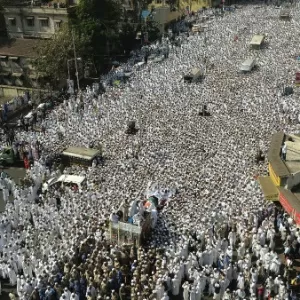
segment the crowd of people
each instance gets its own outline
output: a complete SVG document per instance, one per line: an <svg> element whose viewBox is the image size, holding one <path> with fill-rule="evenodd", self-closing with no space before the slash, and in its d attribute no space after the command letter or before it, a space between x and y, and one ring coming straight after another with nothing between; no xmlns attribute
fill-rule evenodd
<svg viewBox="0 0 300 300"><path fill-rule="evenodd" d="M292 86L298 66L296 59L300 53L298 46L299 28L296 17L287 22L279 20L279 11L272 6L250 4L222 16L209 17L204 33L182 34L176 47L167 37L162 42L168 49L168 58L159 63L147 63L134 73L122 88L107 85L105 94L97 95L89 88L59 105L42 122L43 132L19 129L13 139L32 145L39 144L42 149L27 172L32 181L29 185L17 185L7 178L2 178L1 184L12 200L7 202L6 211L0 215L0 277L16 287L16 294L10 294L11 299L32 300L82 300L110 299L163 300L172 299L199 300L209 296L215 299L298 299L293 263L299 253L300 233L289 216L280 209L265 201L255 177L268 173L266 161L257 163L254 157L258 150L266 156L271 134L278 130L298 132L300 108L296 89L290 96L282 96L283 86ZM143 246L110 243L106 225L111 213L117 211L122 200L145 199L145 192L149 186L159 189L177 190L159 213L156 225ZM85 168L75 166L65 169L49 166L49 158L62 149L71 146L88 146L101 145L105 161L104 165ZM87 187L86 191L56 190L39 195L40 185L47 178L58 175L64 172L87 176ZM185 83L181 77L194 67L205 69L205 79L200 83ZM239 74L239 65L248 57L256 57L257 68L248 74ZM249 43L253 34L266 34L266 41L261 50L250 50ZM137 131L134 135L126 134L126 125L132 121L136 122ZM204 104L210 114L206 117L199 114ZM284 247L284 257L278 254L279 247ZM292 12L296 16L299 11L295 6Z"/></svg>

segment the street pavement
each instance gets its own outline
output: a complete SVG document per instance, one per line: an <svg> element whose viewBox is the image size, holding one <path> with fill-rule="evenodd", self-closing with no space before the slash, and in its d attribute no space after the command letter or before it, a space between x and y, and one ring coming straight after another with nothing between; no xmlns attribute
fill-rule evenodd
<svg viewBox="0 0 300 300"><path fill-rule="evenodd" d="M16 184L19 184L21 179L25 177L26 172L24 168L18 168L13 167L9 168L2 168L0 169L2 172L2 170L4 171L14 180ZM5 210L5 203L3 199L3 195L1 191L0 192L0 213L4 212ZM12 196L10 196L10 201L12 198ZM0 299L2 300L1 297Z"/></svg>
<svg viewBox="0 0 300 300"><path fill-rule="evenodd" d="M26 172L24 168L17 168L11 167L13 168L7 168L3 169L9 176L13 178L16 183L19 184L20 180L21 179L25 177ZM1 280L2 292L2 294L0 294L0 300L9 300L9 293L16 293L16 287L11 287L8 282L8 280ZM3 196L1 190L0 192L0 213L4 211L5 211L5 203L3 200ZM10 200L12 200L12 198L10 195Z"/></svg>

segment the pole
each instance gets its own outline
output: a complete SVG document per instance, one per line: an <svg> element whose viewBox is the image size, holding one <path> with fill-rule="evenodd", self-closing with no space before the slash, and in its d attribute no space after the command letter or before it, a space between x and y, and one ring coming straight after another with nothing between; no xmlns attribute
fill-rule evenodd
<svg viewBox="0 0 300 300"><path fill-rule="evenodd" d="M67 60L67 64L68 74L68 80L70 80L70 74L69 61L71 60Z"/></svg>
<svg viewBox="0 0 300 300"><path fill-rule="evenodd" d="M72 36L73 45L74 55L75 65L76 75L75 73L77 80L78 93L80 91L79 78L78 70L77 57L76 52L75 41L74 34L73 30L71 30Z"/></svg>

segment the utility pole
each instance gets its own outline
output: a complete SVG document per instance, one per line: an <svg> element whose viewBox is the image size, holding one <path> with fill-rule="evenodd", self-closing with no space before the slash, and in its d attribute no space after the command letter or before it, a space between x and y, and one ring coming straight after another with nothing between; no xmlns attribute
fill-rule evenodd
<svg viewBox="0 0 300 300"><path fill-rule="evenodd" d="M80 90L79 78L78 69L77 59L76 50L75 41L74 34L73 30L71 30L72 36L73 45L74 55L75 65L76 75L75 73L77 80L78 93Z"/></svg>

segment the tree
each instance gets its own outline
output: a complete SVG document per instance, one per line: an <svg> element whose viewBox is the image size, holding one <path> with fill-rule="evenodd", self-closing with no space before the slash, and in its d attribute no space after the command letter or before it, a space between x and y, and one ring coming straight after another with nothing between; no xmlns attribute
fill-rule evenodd
<svg viewBox="0 0 300 300"><path fill-rule="evenodd" d="M71 14L71 26L75 29L79 36L90 35L90 47L93 55L98 55L98 58L112 51L118 42L119 32L119 26L118 22L122 19L122 12L121 7L118 2L111 0L80 0L73 14Z"/></svg>
<svg viewBox="0 0 300 300"><path fill-rule="evenodd" d="M63 25L58 32L54 34L53 39L45 40L36 48L37 56L33 63L35 68L36 72L44 75L49 78L49 80L54 87L58 83L56 82L67 78L68 74L68 67L67 69L68 60L74 58L73 38L68 24L63 24ZM74 32L74 43L76 48L77 56L84 58L85 54L85 50L87 46L90 42L90 36L81 36Z"/></svg>
<svg viewBox="0 0 300 300"><path fill-rule="evenodd" d="M152 3L152 0L132 0L133 8L135 17L136 17L135 21L137 22L141 22L141 16L142 10L148 10L148 6Z"/></svg>

